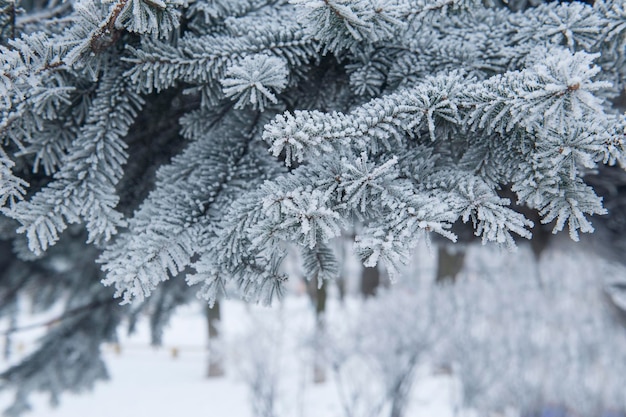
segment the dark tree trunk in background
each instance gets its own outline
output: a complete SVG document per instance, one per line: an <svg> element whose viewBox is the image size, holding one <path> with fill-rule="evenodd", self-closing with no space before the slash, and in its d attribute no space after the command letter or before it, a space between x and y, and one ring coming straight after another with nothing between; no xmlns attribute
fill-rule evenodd
<svg viewBox="0 0 626 417"><path fill-rule="evenodd" d="M544 225L540 223L540 218L538 214L536 214L535 218L529 217L535 224L532 230L533 235L530 244L536 261L539 262L542 254L548 246L550 240L553 235L551 231L551 227Z"/></svg>
<svg viewBox="0 0 626 417"><path fill-rule="evenodd" d="M345 300L347 282L345 274L345 263L340 260L346 260L346 249L344 244L344 240L342 237L339 241L337 252L338 254L338 258L340 261L340 265L342 265L339 270L339 275L336 280L336 283L338 290L339 301L343 304Z"/></svg>
<svg viewBox="0 0 626 417"><path fill-rule="evenodd" d="M346 290L346 279L344 275L340 274L341 275L337 278L336 283L338 289L338 293L339 301L343 304L345 300Z"/></svg>
<svg viewBox="0 0 626 417"><path fill-rule="evenodd" d="M621 92L621 93L618 97L613 100L613 105L619 109L622 110L626 110L626 90L625 90Z"/></svg>
<svg viewBox="0 0 626 417"><path fill-rule="evenodd" d="M517 198L515 193L508 187L502 189L499 193L500 196L508 199L513 203L511 207L514 210L524 215L527 219L531 220L534 224L533 228L531 229L532 237L530 241L531 248L537 262L540 260L542 254L549 245L552 235L553 224L541 224L541 216L537 210L515 204ZM526 239L521 239L518 241L526 241Z"/></svg>
<svg viewBox="0 0 626 417"><path fill-rule="evenodd" d="M436 283L454 283L458 274L463 267L465 257L466 253L464 248L457 247L452 248L448 245L443 244L438 247L438 253L436 277Z"/></svg>
<svg viewBox="0 0 626 417"><path fill-rule="evenodd" d="M211 378L216 377L220 377L224 375L223 359L219 348L216 348L216 343L219 339L219 323L221 319L221 312L219 300L216 300L212 308L207 305L206 310L206 314L208 325L208 333L209 337L208 348L209 360L207 373L207 377Z"/></svg>
<svg viewBox="0 0 626 417"><path fill-rule="evenodd" d="M361 283L361 294L366 298L375 295L381 280L380 277L380 272L377 266L375 267L364 267L362 272Z"/></svg>
<svg viewBox="0 0 626 417"><path fill-rule="evenodd" d="M322 343L325 331L325 319L327 295L327 282L325 281L319 286L316 278L308 280L307 285L307 291L312 302L315 308L315 326L313 362L313 383L322 383L326 381L326 369L324 363L322 351Z"/></svg>

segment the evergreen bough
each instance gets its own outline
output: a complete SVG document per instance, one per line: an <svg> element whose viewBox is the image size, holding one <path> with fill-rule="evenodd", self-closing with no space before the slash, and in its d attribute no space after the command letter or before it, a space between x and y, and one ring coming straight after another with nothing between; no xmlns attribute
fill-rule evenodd
<svg viewBox="0 0 626 417"><path fill-rule="evenodd" d="M67 303L60 327L50 331L33 354L1 375L2 386L17 389L16 402L6 415L18 415L28 408L28 395L35 390L49 391L55 400L63 390L78 390L107 375L99 357L99 342L112 339L124 316L133 323L140 311L159 311L153 322L156 344L164 322L175 308L198 293L210 303L227 292L266 304L283 292L286 278L280 267L289 247L299 248L307 275L322 280L336 277L340 267L328 243L348 230L356 230L356 250L366 267L382 262L395 278L419 240L434 233L455 242L454 224L468 223L481 240L513 247L517 236L531 239L533 223L525 214L531 208L555 233L567 228L572 239L593 231L590 216L608 214L602 199L587 178L607 166L625 169L626 118L613 103L626 86L626 3L622 0L597 0L593 6L577 2L531 5L521 0L505 5L484 0L115 0L0 1L0 29L0 229L3 252L0 286L0 313L14 316L21 294L28 293L42 310L61 298ZM120 297L132 306L121 307L113 297Z"/></svg>

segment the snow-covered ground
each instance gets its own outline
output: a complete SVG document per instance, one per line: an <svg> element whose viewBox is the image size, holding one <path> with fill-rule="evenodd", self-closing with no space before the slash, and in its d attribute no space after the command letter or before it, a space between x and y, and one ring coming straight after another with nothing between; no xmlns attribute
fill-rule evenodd
<svg viewBox="0 0 626 417"><path fill-rule="evenodd" d="M331 376L324 384L313 384L307 358L299 347L304 333L297 330L310 324L311 309L304 295L288 297L283 304L271 308L249 307L238 301L226 301L222 305L224 341L226 353L226 376L219 378L207 378L207 327L201 304L196 304L183 308L174 317L164 336L164 346L157 348L151 347L147 322L141 323L134 335L122 337L118 346L103 345L104 354L112 379L100 383L90 392L62 395L60 407L51 408L45 395L34 398L34 410L28 414L32 417L171 417L175 416L192 417L253 417L248 387L237 357L242 352L236 346L248 337L247 327L260 316L270 316L289 324L290 333L282 343L278 359L285 368L279 386L280 402L277 407L284 415L305 417L342 416L337 389ZM453 415L448 399L451 385L448 377L424 375L416 384L409 415L421 415L433 417L447 417ZM17 335L13 341L16 361L32 347L37 332ZM10 400L7 392L0 395L0 407L5 408ZM0 368L5 368L8 363L0 361Z"/></svg>
<svg viewBox="0 0 626 417"><path fill-rule="evenodd" d="M311 340L314 326L314 319L309 299L295 284L285 300L270 308L248 305L236 300L222 301L221 344L217 347L224 353L225 377L210 379L206 377L208 362L206 319L200 302L179 309L165 333L163 347L151 347L147 320L142 321L133 335L120 334L120 344L102 346L112 379L97 384L94 391L62 395L59 408L51 408L45 396L35 397L32 417L168 417L172 416L258 417L253 410L253 398L249 387L255 359L271 364L265 377L268 387L274 380L276 391L275 411L278 417L346 417L341 398L342 389L328 369L326 383L313 384ZM460 401L459 385L448 375L437 374L425 366L418 370L405 416L414 417L453 417ZM530 249L524 245L515 255L492 249L470 248L465 273L469 279L484 274L484 268L533 275L536 271ZM546 276L593 274L597 271L595 256L569 242L557 244L545 256L540 268ZM36 338L42 329L17 333L13 339L14 354L11 361L18 361L34 347ZM414 276L432 277L435 256L427 250L420 250L411 268ZM359 306L359 297L351 297L343 306L332 296L328 306L328 318L341 321L342 313ZM621 266L615 268L615 279L626 281L626 270ZM8 393L0 391L0 409L6 408L10 400ZM22 317L20 325L42 321L43 317ZM354 262L347 262L348 275L358 275ZM0 369L6 368L9 363L0 358ZM584 260L586 255L592 264Z"/></svg>

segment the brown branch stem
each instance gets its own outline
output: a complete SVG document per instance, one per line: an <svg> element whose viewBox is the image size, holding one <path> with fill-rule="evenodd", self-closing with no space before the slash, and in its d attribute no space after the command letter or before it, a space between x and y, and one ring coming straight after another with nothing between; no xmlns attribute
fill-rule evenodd
<svg viewBox="0 0 626 417"><path fill-rule="evenodd" d="M102 306L108 305L118 300L111 298L110 299L98 300L92 302L63 312L62 314L52 319L47 320L5 330L0 332L0 336L4 336L19 332L36 329L42 327L49 327L88 311L94 310Z"/></svg>
<svg viewBox="0 0 626 417"><path fill-rule="evenodd" d="M115 28L115 23L117 19L129 0L119 0L111 12L107 19L98 29L94 31L90 39L90 49L95 52L100 52L108 48L117 42L121 34L120 30Z"/></svg>

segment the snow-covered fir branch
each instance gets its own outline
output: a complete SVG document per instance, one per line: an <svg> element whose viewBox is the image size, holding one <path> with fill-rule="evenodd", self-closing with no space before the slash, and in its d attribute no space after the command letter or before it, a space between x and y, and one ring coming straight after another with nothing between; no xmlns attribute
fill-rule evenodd
<svg viewBox="0 0 626 417"><path fill-rule="evenodd" d="M155 293L163 310L153 327L159 329L175 305L190 299L179 283L183 280L210 303L234 293L250 301L269 303L285 291L283 260L291 248L302 254L305 272L319 283L337 276L339 259L331 251L332 241L356 226L355 249L364 266L384 265L395 280L419 240L437 234L451 241L459 240L454 228L465 222L480 240L514 248L518 237L529 238L537 220L557 233L567 227L572 238L594 231L593 216L612 214L590 175L604 175L604 166L625 169L626 118L620 105L626 83L626 7L623 0L597 0L592 6L578 2L527 3L467 0L113 0L41 1L21 9L8 9L10 20L0 18L0 236L19 255L8 263L41 267L62 248L85 249L103 272L90 272L91 279L114 287L116 296L145 307ZM61 336L60 330L16 371L32 387L54 390L47 375L62 363L61 351L48 350ZM68 322L63 337L86 337L90 342L81 357L88 376L102 375L95 341L111 337L112 333L89 334L84 327L117 326L90 316L79 326ZM111 298L111 288L94 284L90 300ZM51 368L37 368L43 354L57 361ZM10 295L27 284L7 280Z"/></svg>
<svg viewBox="0 0 626 417"><path fill-rule="evenodd" d="M623 26L615 21L620 12L619 5L548 4L516 13L487 8L471 15L462 11L483 7L473 4L415 4L411 2L243 2L237 6L191 7L189 18L203 13L215 28L199 33L193 29L180 36L171 36L181 20L183 3L120 2L90 10L87 2L76 2L70 15L78 25L46 38L36 33L8 43L3 81L6 92L4 124L7 133L19 118L28 135L6 135L23 155L35 154L34 170L40 166L55 179L27 200L4 211L22 223L21 231L28 233L31 249L38 254L56 241L68 222L85 221L92 241L107 241L126 220L114 209L118 202L115 189L127 156L122 142L144 98L136 94L158 92L182 83L187 94L199 95L208 115L227 100L234 100L233 112L246 105L263 111L269 104L290 107L297 103L280 101L290 96L292 85L306 78L307 65L319 63L318 51L329 51L348 61L351 84L366 83L355 91L355 103L365 90L369 96L390 90L389 94L357 106L346 113L288 112L268 124L263 135L275 157L284 156L287 165L306 164L250 195L264 195L259 202L274 224L246 230L246 234L266 230L267 236L230 236L250 244L252 252L268 252L258 241L273 245L291 242L312 248L338 235L352 215L364 220L368 236L359 237L359 249L369 264L375 264L384 245L387 259L396 259L414 245L382 225L410 231L409 223L453 237L447 230L456 220L470 221L483 239L514 245L508 230L527 237L529 223L508 207L511 202L498 196L499 188L510 184L520 202L540 211L546 224L556 219L555 232L568 222L571 236L594 230L586 215L605 213L600 200L582 178L600 162L621 162L621 136L603 94L611 90L599 55L555 49L555 45L594 53L623 45ZM466 68L462 54L431 56L422 64L405 60L419 48L402 42L421 32L436 45L452 47L468 24L482 21L475 39L478 50ZM185 269L195 251L186 241L178 255L147 255L147 259L161 259L164 269L149 278L158 282ZM416 172L419 183L404 177L412 162L400 154L417 148L444 155L429 174ZM155 204L178 214L177 200L158 179L156 192L167 193L142 205L149 214ZM389 82L391 74L400 74L399 65L435 67L441 75L413 78L405 73L401 82ZM189 201L196 201L207 193L187 178L176 189ZM124 32L145 34L141 41L111 55L106 51L125 38ZM237 21L251 22L269 17L277 19L272 25L260 25L245 32ZM120 95L111 82L124 83L123 104L111 102L105 94ZM104 70L114 57L127 62L126 72ZM495 29L505 37L499 44L489 43L482 34ZM51 134L61 131L75 132L77 138L51 140ZM19 197L24 190L7 180L8 195ZM84 76L102 77L90 93ZM119 238L112 246L124 252L131 243ZM280 201L278 214L269 215L271 206ZM213 226L203 225L197 233L204 236ZM149 294L152 284L132 294ZM305 177L313 173L322 179L316 183ZM376 183L380 171L389 176L381 183ZM420 207L434 207L442 208L426 214ZM487 55L484 66L476 62L479 55ZM246 261L235 254L237 269ZM35 131L52 132L35 139ZM65 116L72 115L73 125L66 125ZM121 285L113 274L107 282ZM139 272L124 277L134 282ZM106 258L108 267L120 259ZM121 112L113 122L109 112ZM132 240L145 244L139 233ZM359 69L358 61L373 66ZM365 177L351 179L351 171ZM164 223L175 225L171 216ZM517 68L516 59L527 68ZM456 155L446 153L454 146Z"/></svg>
<svg viewBox="0 0 626 417"><path fill-rule="evenodd" d="M126 144L122 141L143 103L143 99L132 91L128 91L128 87L120 69L112 68L101 80L86 122L68 149L61 162L62 168L54 174L54 180L39 191L30 200L17 203L7 214L21 223L20 232L24 232L28 237L31 250L36 254L40 253L56 242L68 223L84 221L89 232L89 242L103 238L108 240L124 222L120 213L114 210L119 200L116 196L115 186L123 174L122 166L126 161Z"/></svg>

